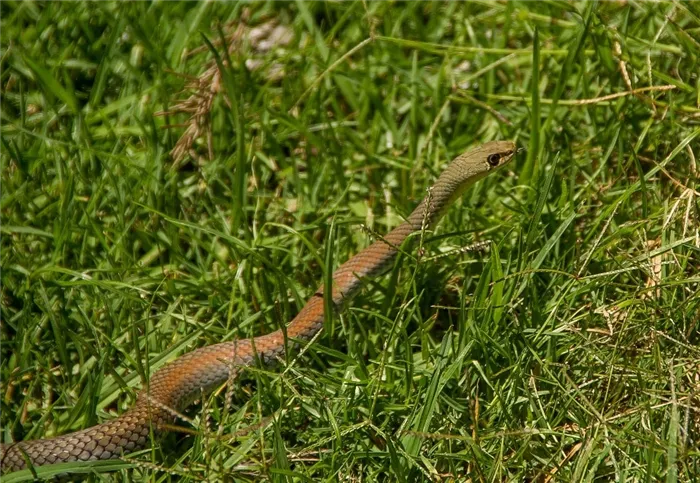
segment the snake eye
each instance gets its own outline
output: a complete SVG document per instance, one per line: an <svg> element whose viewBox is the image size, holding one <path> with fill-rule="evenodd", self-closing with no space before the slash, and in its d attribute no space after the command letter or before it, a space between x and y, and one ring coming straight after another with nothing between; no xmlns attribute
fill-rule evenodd
<svg viewBox="0 0 700 483"><path fill-rule="evenodd" d="M490 154L487 158L487 160L488 164L494 167L499 165L500 160L501 156L499 154L493 153L495 154Z"/></svg>

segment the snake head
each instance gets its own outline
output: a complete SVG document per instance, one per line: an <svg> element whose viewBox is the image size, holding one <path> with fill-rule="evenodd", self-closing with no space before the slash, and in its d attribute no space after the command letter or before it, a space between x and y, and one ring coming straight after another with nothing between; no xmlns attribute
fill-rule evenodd
<svg viewBox="0 0 700 483"><path fill-rule="evenodd" d="M435 187L444 187L445 191L451 192L450 201L461 195L466 188L475 182L510 162L516 153L517 149L515 144L511 141L491 141L470 150L457 157L441 175L436 183Z"/></svg>

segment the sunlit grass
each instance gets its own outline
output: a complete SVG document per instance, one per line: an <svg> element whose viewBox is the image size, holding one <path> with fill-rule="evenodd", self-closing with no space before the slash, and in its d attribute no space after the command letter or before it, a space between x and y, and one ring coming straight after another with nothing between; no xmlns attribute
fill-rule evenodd
<svg viewBox="0 0 700 483"><path fill-rule="evenodd" d="M207 344L264 334L288 323L335 266L393 227L412 210L446 162L469 147L493 139L514 139L524 150L507 169L480 182L449 210L441 225L423 236L424 255L413 242L390 273L372 282L312 345L277 368L245 370L228 401L225 388L188 410L182 428L126 462L67 466L97 473L94 480L160 480L565 481L692 481L700 471L700 389L698 180L700 13L694 3L209 3L2 3L2 441L7 442L64 434L123 413L152 372L180 354ZM489 249L430 260L435 255L486 240Z"/></svg>

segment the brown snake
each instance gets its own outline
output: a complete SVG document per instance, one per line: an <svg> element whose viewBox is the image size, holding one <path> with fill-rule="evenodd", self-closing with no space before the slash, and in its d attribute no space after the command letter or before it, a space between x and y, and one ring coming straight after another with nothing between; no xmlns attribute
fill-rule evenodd
<svg viewBox="0 0 700 483"><path fill-rule="evenodd" d="M271 363L285 356L285 341L308 342L322 329L324 321L324 300L322 286L311 298L286 328L286 336L282 329L253 339L235 340L204 347L183 355L156 372L151 378L147 387L141 390L133 407L120 417L89 428L53 438L22 442L0 446L2 473L27 468L28 460L34 466L75 461L100 460L116 458L146 446L150 439L151 430L162 429L174 421L174 412L179 412L196 399L228 380L232 369L253 364L259 359L261 363ZM363 279L379 275L391 265L401 245L409 235L437 222L447 208L471 184L509 162L515 154L515 144L508 141L495 141L484 144L455 158L437 180L425 198L403 223L340 266L333 274L332 300L335 307L350 299L362 287Z"/></svg>

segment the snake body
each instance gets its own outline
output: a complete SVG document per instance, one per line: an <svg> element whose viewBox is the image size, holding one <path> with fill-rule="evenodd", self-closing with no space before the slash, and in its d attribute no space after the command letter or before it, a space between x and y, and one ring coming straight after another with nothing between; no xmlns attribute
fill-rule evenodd
<svg viewBox="0 0 700 483"><path fill-rule="evenodd" d="M156 372L138 395L136 403L123 415L95 426L54 438L21 442L0 446L2 473L27 468L28 460L34 466L74 461L100 460L116 458L147 446L152 430L157 433L175 420L174 414L230 378L230 372L240 367L255 364L257 360L264 364L284 358L287 346L311 340L324 327L324 288L321 286L287 327L252 339L236 340L203 347L180 357ZM514 143L507 141L492 141L465 153L454 159L430 189L427 196L401 225L341 265L332 276L332 302L338 308L362 287L364 279L379 275L391 265L401 245L409 235L437 222L449 205L471 184L510 161L516 151Z"/></svg>

